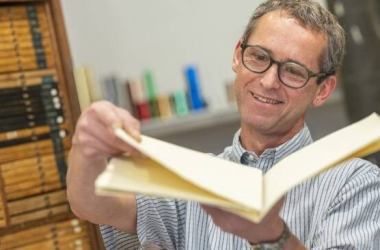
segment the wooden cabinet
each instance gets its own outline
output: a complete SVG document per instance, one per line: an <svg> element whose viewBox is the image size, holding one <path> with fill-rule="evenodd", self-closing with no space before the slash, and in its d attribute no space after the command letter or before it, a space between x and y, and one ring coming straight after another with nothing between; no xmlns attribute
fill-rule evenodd
<svg viewBox="0 0 380 250"><path fill-rule="evenodd" d="M66 182L67 158L75 123L80 112L72 70L72 64L59 0L12 1L0 0L0 249L102 249L97 227L87 222L79 220L71 213L66 194Z"/></svg>

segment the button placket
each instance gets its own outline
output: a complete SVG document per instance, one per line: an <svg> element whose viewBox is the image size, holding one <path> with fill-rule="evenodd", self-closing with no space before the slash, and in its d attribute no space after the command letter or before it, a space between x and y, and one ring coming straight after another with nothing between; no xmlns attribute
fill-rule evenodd
<svg viewBox="0 0 380 250"><path fill-rule="evenodd" d="M248 157L248 165L252 167L256 167L256 164L258 160L257 157L256 157L252 154L251 153Z"/></svg>
<svg viewBox="0 0 380 250"><path fill-rule="evenodd" d="M251 163L252 162L256 159L255 158L251 153L248 157L248 159Z"/></svg>

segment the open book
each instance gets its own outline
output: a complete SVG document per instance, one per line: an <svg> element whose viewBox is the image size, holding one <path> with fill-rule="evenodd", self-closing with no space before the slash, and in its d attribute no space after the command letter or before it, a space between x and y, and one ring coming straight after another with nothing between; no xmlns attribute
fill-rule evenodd
<svg viewBox="0 0 380 250"><path fill-rule="evenodd" d="M259 222L277 201L296 185L342 162L354 157L361 157L380 150L380 115L372 114L371 116L331 134L296 152L285 158L273 167L264 176L261 170L224 160L217 157L185 148L142 135L142 142L138 143L121 129L116 129L117 136L146 155L146 158L123 156L112 158L106 169L96 180L96 192L101 195L108 195L143 194L161 197L190 200L219 207L255 222Z"/></svg>

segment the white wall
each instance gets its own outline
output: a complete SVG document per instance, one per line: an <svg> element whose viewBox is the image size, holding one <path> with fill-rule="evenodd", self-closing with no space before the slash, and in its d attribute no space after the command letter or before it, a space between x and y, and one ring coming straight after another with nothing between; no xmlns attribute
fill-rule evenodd
<svg viewBox="0 0 380 250"><path fill-rule="evenodd" d="M91 66L94 70L96 75L101 78L110 74L116 74L123 78L132 77L139 77L144 69L152 69L157 81L159 93L168 94L173 91L186 88L183 73L184 66L191 63L196 64L200 71L203 93L211 105L225 102L225 81L233 79L234 75L231 69L232 56L236 42L242 34L250 16L261 0L142 0L61 0L72 54L75 66Z"/></svg>

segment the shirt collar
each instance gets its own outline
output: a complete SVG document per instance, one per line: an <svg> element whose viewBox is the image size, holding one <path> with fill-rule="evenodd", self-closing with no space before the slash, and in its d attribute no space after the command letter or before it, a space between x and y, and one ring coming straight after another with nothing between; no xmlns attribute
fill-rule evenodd
<svg viewBox="0 0 380 250"><path fill-rule="evenodd" d="M229 158L235 162L241 163L241 161L243 154L248 153L253 155L257 158L273 158L274 156L274 163L278 162L285 157L302 148L312 143L313 141L311 137L310 132L305 122L303 128L294 136L289 140L275 148L268 148L262 153L260 157L258 157L255 153L251 151L247 151L241 144L240 140L241 128L234 135L231 153Z"/></svg>

